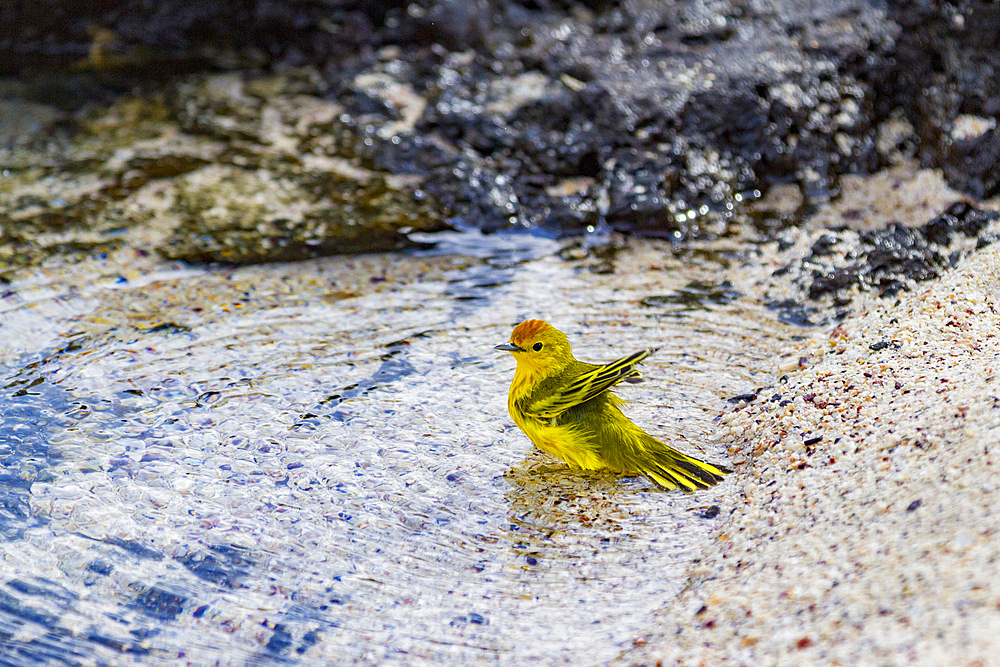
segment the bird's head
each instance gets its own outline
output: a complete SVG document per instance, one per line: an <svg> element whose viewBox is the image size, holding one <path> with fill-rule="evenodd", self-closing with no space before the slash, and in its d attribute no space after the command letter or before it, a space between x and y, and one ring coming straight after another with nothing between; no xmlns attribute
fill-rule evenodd
<svg viewBox="0 0 1000 667"><path fill-rule="evenodd" d="M511 352L519 366L525 363L526 369L542 375L547 375L563 367L573 359L571 347L565 334L543 321L534 319L522 322L515 327L508 343L497 345L495 349Z"/></svg>

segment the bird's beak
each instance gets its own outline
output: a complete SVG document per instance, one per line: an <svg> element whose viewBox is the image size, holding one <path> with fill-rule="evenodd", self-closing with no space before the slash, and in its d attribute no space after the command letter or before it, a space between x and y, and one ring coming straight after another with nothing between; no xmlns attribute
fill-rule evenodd
<svg viewBox="0 0 1000 667"><path fill-rule="evenodd" d="M495 346L495 349L498 350L512 352L520 352L525 350L518 346L511 343L504 343L499 345Z"/></svg>

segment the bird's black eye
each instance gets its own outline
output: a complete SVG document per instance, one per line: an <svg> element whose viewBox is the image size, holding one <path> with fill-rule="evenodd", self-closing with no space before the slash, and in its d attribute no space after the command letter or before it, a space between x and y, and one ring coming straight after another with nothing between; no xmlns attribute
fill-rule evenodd
<svg viewBox="0 0 1000 667"><path fill-rule="evenodd" d="M541 342L536 342L531 348L535 351L539 351L542 349L543 345Z"/></svg>

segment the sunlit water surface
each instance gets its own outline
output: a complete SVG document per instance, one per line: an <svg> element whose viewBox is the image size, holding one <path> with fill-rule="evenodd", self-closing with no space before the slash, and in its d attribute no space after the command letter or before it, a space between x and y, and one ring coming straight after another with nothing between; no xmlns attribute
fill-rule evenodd
<svg viewBox="0 0 1000 667"><path fill-rule="evenodd" d="M644 366L647 383L620 389L636 422L676 446L714 461L728 462L709 437L725 399L756 385L777 340L788 335L776 318L722 283L732 268L720 253L678 257L669 245L637 243L606 259L568 259L562 244L530 236L452 234L433 252L319 260L297 264L206 270L151 262L125 276L97 262L33 277L9 288L0 301L0 540L0 647L10 661L180 660L202 663L338 662L602 663L622 654L684 585L686 569L711 543L713 524L738 507L735 475L714 490L693 494L658 492L645 479L576 473L534 449L506 415L505 396L515 363L493 349L522 318L543 317L567 332L579 358L598 361L648 346L662 347Z"/></svg>

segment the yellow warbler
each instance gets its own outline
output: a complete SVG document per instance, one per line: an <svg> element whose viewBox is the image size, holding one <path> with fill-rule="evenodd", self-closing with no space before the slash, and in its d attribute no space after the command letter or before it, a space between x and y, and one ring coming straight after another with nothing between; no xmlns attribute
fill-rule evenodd
<svg viewBox="0 0 1000 667"><path fill-rule="evenodd" d="M568 463L571 467L593 470L606 468L618 472L643 474L663 489L693 490L706 488L722 480L727 468L702 461L682 453L649 435L629 420L619 408L624 402L608 390L621 381L638 382L641 375L634 367L656 350L647 349L605 364L593 364L575 360L567 336L542 320L526 320L515 327L508 343L497 345L496 349L510 352L518 363L508 396L508 410L514 421L538 448Z"/></svg>

